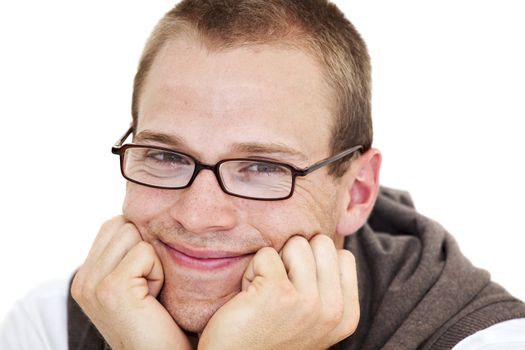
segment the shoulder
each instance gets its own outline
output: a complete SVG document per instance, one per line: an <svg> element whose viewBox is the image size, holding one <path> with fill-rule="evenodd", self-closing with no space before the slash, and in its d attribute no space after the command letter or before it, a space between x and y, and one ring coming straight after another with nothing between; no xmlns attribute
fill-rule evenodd
<svg viewBox="0 0 525 350"><path fill-rule="evenodd" d="M45 282L32 290L25 296L14 304L12 308L0 327L0 349L67 349L67 298L69 290L69 277Z"/></svg>
<svg viewBox="0 0 525 350"><path fill-rule="evenodd" d="M490 350L496 350L500 349L515 350L525 349L525 318L520 318L499 323L478 332L466 338L457 344L452 350L473 350L477 349Z"/></svg>

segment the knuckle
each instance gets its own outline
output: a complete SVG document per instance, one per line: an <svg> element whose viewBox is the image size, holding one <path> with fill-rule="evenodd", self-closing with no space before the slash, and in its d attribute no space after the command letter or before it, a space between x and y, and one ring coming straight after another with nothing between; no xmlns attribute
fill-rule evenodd
<svg viewBox="0 0 525 350"><path fill-rule="evenodd" d="M146 255L154 255L155 253L154 249L152 245L144 241L141 241L137 243L133 249L137 250L138 253Z"/></svg>
<svg viewBox="0 0 525 350"><path fill-rule="evenodd" d="M288 307L295 307L297 303L297 296L296 291L294 287L291 283L279 283L272 287L272 293L276 294L278 302Z"/></svg>
<svg viewBox="0 0 525 350"><path fill-rule="evenodd" d="M104 222L103 223L100 228L100 231L107 231L112 230L115 226L116 225L122 222L123 222L123 220L122 216L116 216Z"/></svg>
<svg viewBox="0 0 525 350"><path fill-rule="evenodd" d="M83 296L82 291L83 293L83 283L80 278L78 272L75 276L71 285L71 294L74 300L79 301Z"/></svg>
<svg viewBox="0 0 525 350"><path fill-rule="evenodd" d="M135 226L131 223L126 223L120 228L119 233L119 235L121 239L123 239L127 240L131 242L138 241L142 241L141 237L138 231Z"/></svg>
<svg viewBox="0 0 525 350"><path fill-rule="evenodd" d="M280 258L279 255L275 249L271 247L264 247L259 250L256 254L254 258L254 259L258 259L256 261L275 261L278 259L280 262Z"/></svg>
<svg viewBox="0 0 525 350"><path fill-rule="evenodd" d="M297 236L293 236L287 240L280 253L284 256L293 256L301 252L311 251L311 247L309 242L304 237L296 235Z"/></svg>
<svg viewBox="0 0 525 350"><path fill-rule="evenodd" d="M262 255L272 255L276 254L276 250L274 248L270 247L262 247L257 253L257 254Z"/></svg>
<svg viewBox="0 0 525 350"><path fill-rule="evenodd" d="M338 255L340 259L349 264L351 265L349 266L355 266L356 262L355 261L355 257L349 250L345 249L341 249L339 250L338 251Z"/></svg>
<svg viewBox="0 0 525 350"><path fill-rule="evenodd" d="M347 317L341 321L341 336L345 338L355 333L359 324L360 315L358 311Z"/></svg>
<svg viewBox="0 0 525 350"><path fill-rule="evenodd" d="M94 289L94 294L98 302L103 305L111 309L115 309L116 302L115 295L116 295L114 286L116 286L114 282L111 278L107 277L102 280L100 284Z"/></svg>
<svg viewBox="0 0 525 350"><path fill-rule="evenodd" d="M321 311L321 303L318 297L315 293L311 293L313 294L307 296L303 296L300 300L300 306L301 304L303 310L308 314L315 314L319 315Z"/></svg>
<svg viewBox="0 0 525 350"><path fill-rule="evenodd" d="M330 237L322 234L318 234L313 238L311 239L310 243L313 253L320 256L325 256L329 257L330 261L337 263L337 250L333 241Z"/></svg>
<svg viewBox="0 0 525 350"><path fill-rule="evenodd" d="M342 305L336 305L330 305L330 307L326 308L324 314L324 321L328 328L330 329L334 329L341 323L343 318L344 312Z"/></svg>
<svg viewBox="0 0 525 350"><path fill-rule="evenodd" d="M296 236L292 236L287 242L287 245L292 246L304 246L308 245L309 246L308 240L304 237L299 235L294 235Z"/></svg>
<svg viewBox="0 0 525 350"><path fill-rule="evenodd" d="M113 218L102 223L102 225L100 227L99 231L102 232L111 230L111 229L113 225Z"/></svg>
<svg viewBox="0 0 525 350"><path fill-rule="evenodd" d="M89 277L82 268L76 273L76 274L72 282L70 290L73 298L78 302L80 301L89 300L90 296L89 292L90 290L90 284L86 281L89 281Z"/></svg>
<svg viewBox="0 0 525 350"><path fill-rule="evenodd" d="M358 307L352 314L352 316L350 322L351 323L350 325L352 329L352 334L357 329L360 319L360 310Z"/></svg>
<svg viewBox="0 0 525 350"><path fill-rule="evenodd" d="M137 233L135 227L132 223L131 223L128 222L123 225L122 226L120 230L123 232L133 235Z"/></svg>
<svg viewBox="0 0 525 350"><path fill-rule="evenodd" d="M316 245L332 247L335 247L334 243L332 239L326 235L322 234L318 234L311 239L311 244Z"/></svg>
<svg viewBox="0 0 525 350"><path fill-rule="evenodd" d="M293 285L288 281L274 281L273 284L272 288L279 297L282 298L295 296L295 289Z"/></svg>

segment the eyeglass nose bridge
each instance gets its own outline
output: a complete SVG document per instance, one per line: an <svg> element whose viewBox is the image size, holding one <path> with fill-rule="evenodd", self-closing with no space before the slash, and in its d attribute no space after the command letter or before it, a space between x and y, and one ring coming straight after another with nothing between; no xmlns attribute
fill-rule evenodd
<svg viewBox="0 0 525 350"><path fill-rule="evenodd" d="M218 164L212 165L206 164L195 161L195 168L192 176L190 180L186 186L184 187L188 188L191 186L199 174L202 170L208 170L212 171L215 176L216 179L219 186L223 192L228 193L229 193L224 186L220 174L219 169L221 162L217 163Z"/></svg>

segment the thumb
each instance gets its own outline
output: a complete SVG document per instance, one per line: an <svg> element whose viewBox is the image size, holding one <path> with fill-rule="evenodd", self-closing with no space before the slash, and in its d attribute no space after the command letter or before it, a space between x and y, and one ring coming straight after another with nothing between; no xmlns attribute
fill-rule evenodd
<svg viewBox="0 0 525 350"><path fill-rule="evenodd" d="M242 290L246 291L250 288L254 288L258 289L262 287L262 283L266 280L288 280L287 272L281 259L278 252L274 248L268 247L264 247L257 252L250 262L243 276L242 283Z"/></svg>
<svg viewBox="0 0 525 350"><path fill-rule="evenodd" d="M142 281L146 280L148 288L144 297L149 294L155 297L158 295L163 285L164 279L163 269L160 260L155 252L153 246L146 242L142 241L134 246L125 256L115 270L116 273L122 276L129 276L132 281ZM135 284L132 282L134 286L140 286L141 283Z"/></svg>

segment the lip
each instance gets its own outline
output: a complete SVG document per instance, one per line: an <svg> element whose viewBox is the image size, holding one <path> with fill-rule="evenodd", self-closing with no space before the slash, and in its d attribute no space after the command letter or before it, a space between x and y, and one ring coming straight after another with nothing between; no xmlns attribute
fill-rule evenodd
<svg viewBox="0 0 525 350"><path fill-rule="evenodd" d="M162 242L173 261L178 265L197 270L207 271L223 269L231 265L254 254L247 253L232 252L217 250L201 250L173 244Z"/></svg>

